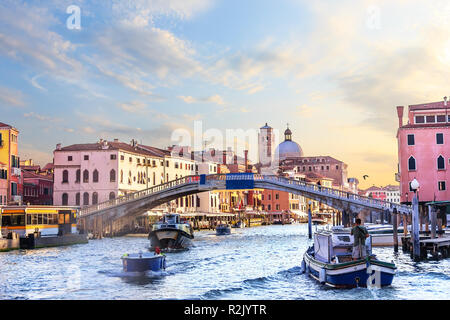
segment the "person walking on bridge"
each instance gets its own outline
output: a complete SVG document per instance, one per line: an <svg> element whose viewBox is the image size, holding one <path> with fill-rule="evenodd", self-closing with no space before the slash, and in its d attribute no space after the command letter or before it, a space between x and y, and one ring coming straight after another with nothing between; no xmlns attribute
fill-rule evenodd
<svg viewBox="0 0 450 320"><path fill-rule="evenodd" d="M366 252L367 254L365 243L366 238L369 237L369 233L365 227L361 226L361 220L362 219L358 218L355 220L355 224L351 231L351 235L355 236L354 237L354 242L352 256L352 260L356 260L361 259L366 257Z"/></svg>

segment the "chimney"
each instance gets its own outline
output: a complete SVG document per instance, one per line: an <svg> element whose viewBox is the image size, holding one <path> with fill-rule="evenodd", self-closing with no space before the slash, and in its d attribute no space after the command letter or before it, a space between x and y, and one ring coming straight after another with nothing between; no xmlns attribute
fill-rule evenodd
<svg viewBox="0 0 450 320"><path fill-rule="evenodd" d="M402 127L403 125L403 115L404 107L402 106L397 106L397 111L399 122L399 127Z"/></svg>
<svg viewBox="0 0 450 320"><path fill-rule="evenodd" d="M234 155L234 164L237 164L237 155Z"/></svg>
<svg viewBox="0 0 450 320"><path fill-rule="evenodd" d="M58 143L56 146L56 150L61 150L61 143Z"/></svg>
<svg viewBox="0 0 450 320"><path fill-rule="evenodd" d="M228 164L227 163L227 153L224 149L224 151L222 151L222 160L224 165Z"/></svg>
<svg viewBox="0 0 450 320"><path fill-rule="evenodd" d="M114 141L114 142L118 143L116 142L119 142L119 139L115 138Z"/></svg>
<svg viewBox="0 0 450 320"><path fill-rule="evenodd" d="M447 96L445 96L444 99L444 106L447 107Z"/></svg>
<svg viewBox="0 0 450 320"><path fill-rule="evenodd" d="M244 161L245 171L243 172L248 172L248 167L247 163L248 157L248 150L244 150Z"/></svg>

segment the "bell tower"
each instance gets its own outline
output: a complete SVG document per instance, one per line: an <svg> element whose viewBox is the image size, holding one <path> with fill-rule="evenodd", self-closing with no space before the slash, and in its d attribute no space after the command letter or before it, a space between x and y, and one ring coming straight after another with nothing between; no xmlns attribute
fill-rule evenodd
<svg viewBox="0 0 450 320"><path fill-rule="evenodd" d="M258 136L258 162L264 167L270 167L272 161L273 147L275 142L275 138L273 132L273 128L266 123L265 126L261 127Z"/></svg>

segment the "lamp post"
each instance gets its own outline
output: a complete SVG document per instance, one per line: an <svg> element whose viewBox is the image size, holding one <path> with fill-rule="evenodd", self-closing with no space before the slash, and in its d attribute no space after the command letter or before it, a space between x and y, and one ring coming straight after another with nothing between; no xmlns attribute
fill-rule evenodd
<svg viewBox="0 0 450 320"><path fill-rule="evenodd" d="M311 209L312 203L310 200L308 203L308 233L309 239L312 239L312 216Z"/></svg>
<svg viewBox="0 0 450 320"><path fill-rule="evenodd" d="M419 226L419 206L417 194L417 190L419 189L420 185L418 181L417 181L415 177L411 182L410 184L411 188L414 192L414 196L412 200L412 210L413 208L412 217L412 225L413 247L413 257L414 261L419 261L420 259L420 249Z"/></svg>

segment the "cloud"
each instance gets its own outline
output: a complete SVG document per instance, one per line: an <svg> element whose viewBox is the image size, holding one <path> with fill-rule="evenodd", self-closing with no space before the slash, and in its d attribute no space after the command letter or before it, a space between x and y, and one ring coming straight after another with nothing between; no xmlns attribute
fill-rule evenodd
<svg viewBox="0 0 450 320"><path fill-rule="evenodd" d="M146 111L146 109L147 105L145 103L138 101L133 101L129 103L122 103L118 104L118 107L125 111L133 113L142 113Z"/></svg>
<svg viewBox="0 0 450 320"><path fill-rule="evenodd" d="M47 9L38 7L25 3L19 3L16 1L5 0L0 3L0 31L0 48L0 53L20 62L26 65L30 65L39 70L46 71L62 76L69 76L79 72L83 69L81 63L69 55L75 50L76 46L55 32L49 30L58 21Z"/></svg>
<svg viewBox="0 0 450 320"><path fill-rule="evenodd" d="M49 122L60 122L63 120L59 118L54 118L47 116L42 115L34 113L35 112L24 113L24 117L28 118L32 118L36 119L40 121Z"/></svg>
<svg viewBox="0 0 450 320"><path fill-rule="evenodd" d="M178 98L182 100L186 103L190 104L195 103L211 103L220 105L224 105L225 103L224 99L219 95L215 95L207 97L195 98L191 96L178 96Z"/></svg>
<svg viewBox="0 0 450 320"><path fill-rule="evenodd" d="M37 75L35 76L31 79L31 83L34 87L43 91L48 91L48 90L40 85L39 84L37 81L38 78L42 77L42 73L41 75Z"/></svg>
<svg viewBox="0 0 450 320"><path fill-rule="evenodd" d="M137 0L133 1L113 0L112 5L114 14L127 23L139 26L146 26L152 23L154 19L160 16L172 16L179 19L189 19L199 13L203 12L211 7L213 1L209 0L192 0L188 1L182 0Z"/></svg>
<svg viewBox="0 0 450 320"><path fill-rule="evenodd" d="M25 107L24 96L20 91L14 89L3 87L0 86L0 106L5 105L3 106L16 107Z"/></svg>

